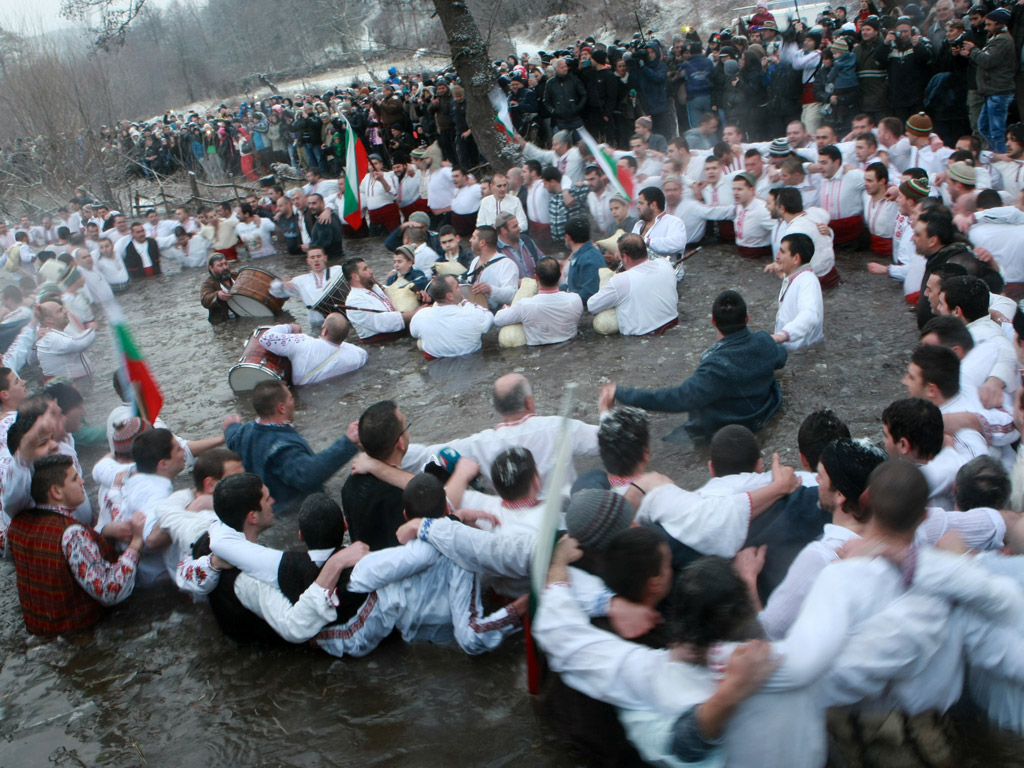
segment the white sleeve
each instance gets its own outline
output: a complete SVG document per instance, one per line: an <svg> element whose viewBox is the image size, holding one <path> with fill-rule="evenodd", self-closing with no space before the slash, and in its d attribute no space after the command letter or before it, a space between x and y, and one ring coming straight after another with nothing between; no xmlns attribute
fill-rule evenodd
<svg viewBox="0 0 1024 768"><path fill-rule="evenodd" d="M519 303L511 305L498 311L494 317L494 325L500 327L519 323L523 323L527 316L526 303L520 301Z"/></svg>
<svg viewBox="0 0 1024 768"><path fill-rule="evenodd" d="M985 550L1001 546L1006 533L1006 524L1004 518L998 511L988 508L976 508L971 510L949 512L937 507L929 507L926 511L926 517L915 533L915 540L933 545L947 532L955 531L970 549Z"/></svg>
<svg viewBox="0 0 1024 768"><path fill-rule="evenodd" d="M502 272L500 277L501 283L497 286L492 286L492 299L497 305L506 304L510 304L518 289L519 275L518 268L510 259L504 258L497 266L501 266Z"/></svg>
<svg viewBox="0 0 1024 768"><path fill-rule="evenodd" d="M822 570L828 564L817 547L808 544L794 559L783 580L771 594L764 608L758 618L769 641L784 638L799 613L804 601Z"/></svg>
<svg viewBox="0 0 1024 768"><path fill-rule="evenodd" d="M675 671L668 651L647 648L592 626L575 601L567 584L551 584L543 592L532 629L538 644L546 653L548 662L568 686L591 697L625 709L662 711L666 708L677 713L703 702L714 690L702 679L695 668L680 663ZM665 684L668 679L677 682L681 679L690 685L675 685L667 692ZM693 670L692 679L687 680L689 670Z"/></svg>
<svg viewBox="0 0 1024 768"><path fill-rule="evenodd" d="M219 584L220 572L211 566L211 556L207 555L196 559L187 554L177 565L173 577L174 582L180 590L195 595L206 595L213 591Z"/></svg>
<svg viewBox="0 0 1024 768"><path fill-rule="evenodd" d="M438 552L451 560L459 567L471 572L506 578L523 578L529 575L531 561L536 545L536 538L532 534L498 535L470 527L449 519L424 519L419 532L419 539L432 545Z"/></svg>
<svg viewBox="0 0 1024 768"><path fill-rule="evenodd" d="M52 353L59 354L84 351L92 344L95 339L95 329L89 329L77 336L70 336L66 334L52 333L47 335L47 341Z"/></svg>
<svg viewBox="0 0 1024 768"><path fill-rule="evenodd" d="M788 344L798 345L815 330L818 324L818 319L823 315L823 305L820 292L815 292L812 286L808 285L806 290L803 286L791 286L790 290L796 288L799 292L796 298L798 302L799 312L779 330L786 332L789 336Z"/></svg>
<svg viewBox="0 0 1024 768"><path fill-rule="evenodd" d="M418 540L414 540L403 546L391 547L370 553L361 559L353 569L349 580L348 591L360 593L370 593L389 584L419 573L437 562L440 556L437 550Z"/></svg>
<svg viewBox="0 0 1024 768"><path fill-rule="evenodd" d="M685 225L681 220L677 219L666 226L666 231L658 237L652 237L650 243L650 247L653 251L664 254L679 253L683 251L687 243L687 237Z"/></svg>
<svg viewBox="0 0 1024 768"><path fill-rule="evenodd" d="M297 350L303 338L303 334L294 334L289 325L278 325L270 328L259 339L260 346L270 352L287 357L293 352Z"/></svg>
<svg viewBox="0 0 1024 768"><path fill-rule="evenodd" d="M1012 224L1019 225L1024 224L1024 212L1013 206L1004 206L1002 207L990 208L980 211L976 215L977 222L992 223Z"/></svg>
<svg viewBox="0 0 1024 768"><path fill-rule="evenodd" d="M241 534L218 520L213 522L209 529L211 551L219 557L255 579L277 587L278 583L277 578L283 552L271 549L249 541Z"/></svg>
<svg viewBox="0 0 1024 768"><path fill-rule="evenodd" d="M234 584L234 591L240 602L248 609L261 617L287 642L302 643L315 637L326 625L337 618L336 610L332 604L329 591L315 583L305 590L296 603L292 604L278 588L252 578L243 573L239 575Z"/></svg>
<svg viewBox="0 0 1024 768"><path fill-rule="evenodd" d="M2 484L3 512L11 519L20 512L33 505L30 490L33 476L32 469L21 460L19 451L5 469L5 476Z"/></svg>
<svg viewBox="0 0 1024 768"><path fill-rule="evenodd" d="M595 456L599 455L598 435L599 429L599 425L593 425L577 420L570 420L570 427L572 432L573 448L573 455L576 456L582 455Z"/></svg>
<svg viewBox="0 0 1024 768"><path fill-rule="evenodd" d="M672 484L666 484L647 493L642 499L637 512L637 521L644 523L661 524L672 537L703 554L733 557L743 545L747 535L751 512L750 497L748 493L733 494L728 496L706 498L696 493L686 491Z"/></svg>
<svg viewBox="0 0 1024 768"><path fill-rule="evenodd" d="M616 286L617 282L614 276L602 287L587 300L587 310L592 314L596 314L606 309L614 308L623 302L627 298L625 294L620 296ZM629 284L628 279L624 281L627 288Z"/></svg>

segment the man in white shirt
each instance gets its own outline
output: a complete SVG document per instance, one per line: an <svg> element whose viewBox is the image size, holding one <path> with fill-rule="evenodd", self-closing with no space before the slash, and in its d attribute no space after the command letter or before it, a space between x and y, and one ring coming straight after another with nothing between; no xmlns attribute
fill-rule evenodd
<svg viewBox="0 0 1024 768"><path fill-rule="evenodd" d="M773 338L791 352L823 341L823 304L820 284L815 276L810 263L814 253L814 244L810 237L802 233L795 233L783 237L776 262L766 266L765 271L779 275L783 282L779 297L779 305Z"/></svg>
<svg viewBox="0 0 1024 768"><path fill-rule="evenodd" d="M506 175L500 172L493 175L490 187L492 194L481 199L475 226L495 226L498 215L505 213L513 215L518 221L521 229L525 230L528 226L527 216L518 198L507 194L508 188L508 179Z"/></svg>
<svg viewBox="0 0 1024 768"><path fill-rule="evenodd" d="M543 150L528 142L517 134L513 140L522 147L524 158L537 161L544 166L555 166L562 176L568 176L574 184L584 180L585 164L579 149L572 145L572 133L568 131L557 131L552 138L552 150Z"/></svg>
<svg viewBox="0 0 1024 768"><path fill-rule="evenodd" d="M501 310L495 315L494 324L499 327L518 323L522 324L528 345L533 346L563 342L576 337L578 324L583 311L583 302L577 293L558 290L562 269L555 259L546 256L537 263L536 273L539 290L536 296L521 299L512 305Z"/></svg>
<svg viewBox="0 0 1024 768"><path fill-rule="evenodd" d="M1024 226L987 220L980 215L982 211L1003 206L1002 200L994 190L983 190L976 198L978 215L967 218L971 222L967 234L973 246L987 249L992 255L1006 284L1002 294L1016 300L1024 297Z"/></svg>
<svg viewBox="0 0 1024 768"><path fill-rule="evenodd" d="M1015 197L1024 189L1024 123L1017 123L1007 126L1006 141L1007 151L1005 155L992 155L992 165L999 173L1002 178L1003 190Z"/></svg>
<svg viewBox="0 0 1024 768"><path fill-rule="evenodd" d="M864 169L863 219L870 238L870 248L873 254L890 257L893 253L893 234L896 217L899 212L897 201L888 199L886 195L889 182L889 172L884 163L874 161Z"/></svg>
<svg viewBox="0 0 1024 768"><path fill-rule="evenodd" d="M201 227L201 223L191 216L185 207L177 207L174 213L176 224L186 230L190 234L194 234L198 233Z"/></svg>
<svg viewBox="0 0 1024 768"><path fill-rule="evenodd" d="M549 246L551 242L549 206L549 194L541 176L543 170L540 162L536 160L528 160L523 166L525 175L527 191L526 200L526 211L529 224L529 235L542 247Z"/></svg>
<svg viewBox="0 0 1024 768"><path fill-rule="evenodd" d="M386 236L399 227L401 220L397 202L398 180L392 172L384 170L383 160L377 153L369 156L369 171L359 184L360 199L364 212L368 212L371 236Z"/></svg>
<svg viewBox="0 0 1024 768"><path fill-rule="evenodd" d="M477 352L481 347L481 336L493 327L495 319L487 309L462 299L460 286L454 276L446 275L434 278L428 286L427 294L434 303L417 311L409 323L410 334L415 338L420 339L424 355L428 360L460 356Z"/></svg>
<svg viewBox="0 0 1024 768"><path fill-rule="evenodd" d="M270 290L272 295L281 298L292 296L298 296L307 309L310 328L318 332L324 321L324 315L313 308L319 303L333 283L343 272L337 267L331 268L327 266L327 257L322 247L312 245L306 253L306 262L310 269L309 273L298 275L287 281L274 280Z"/></svg>
<svg viewBox="0 0 1024 768"><path fill-rule="evenodd" d="M362 341L374 343L393 340L403 333L413 313L409 312L403 313L396 310L375 278L371 268L363 259L353 258L346 261L343 266L343 273L351 287L346 303L348 307L347 317Z"/></svg>
<svg viewBox="0 0 1024 768"><path fill-rule="evenodd" d="M818 225L827 225L828 217L824 210L819 208L804 209L802 197L796 189L789 187L784 187L770 192L767 204L768 209L773 218L777 219L772 239L773 245L773 255L778 253L780 240L787 234L803 233L809 236L814 244L814 254L810 262L812 269L824 288L836 287L840 280L835 264L831 230L826 228L827 235L822 233Z"/></svg>
<svg viewBox="0 0 1024 768"><path fill-rule="evenodd" d="M819 202L830 216L830 226L833 230L835 243L840 246L857 243L863 232L863 212L864 172L859 170L844 170L841 151L833 145L824 147L819 150L818 163L821 168L821 177L819 183Z"/></svg>
<svg viewBox="0 0 1024 768"><path fill-rule="evenodd" d="M135 463L135 470L125 482L121 490L122 505L119 517L127 520L138 511L147 517L143 533L147 546L140 560L136 578L136 587L150 586L169 577L163 561L163 549L169 541L168 537L157 529L156 506L172 494L172 480L184 470L186 462L185 451L169 430L161 428L147 430L136 436L132 444L132 458Z"/></svg>
<svg viewBox="0 0 1024 768"><path fill-rule="evenodd" d="M290 359L292 366L292 380L295 386L317 383L355 371L365 365L368 355L365 349L346 343L350 325L343 314L331 313L325 318L318 339L303 334L298 324L288 324L271 327L260 338L260 344L269 351Z"/></svg>
<svg viewBox="0 0 1024 768"><path fill-rule="evenodd" d="M960 392L960 362L953 350L943 346L929 345L920 345L912 354L906 373L902 381L909 397L923 399L935 404L943 414L975 413L980 412L981 406ZM987 443L980 432L970 429L958 429L953 435L955 449L964 463L978 456L988 455Z"/></svg>
<svg viewBox="0 0 1024 768"><path fill-rule="evenodd" d="M451 171L451 178L454 185L450 203L452 225L461 237L469 237L476 225L476 220L482 197L482 190L480 185L463 167L454 167Z"/></svg>
<svg viewBox="0 0 1024 768"><path fill-rule="evenodd" d="M176 227L176 222L161 219L159 215L155 209L149 209L146 214L146 220L143 224L147 237L156 239L166 237L173 235Z"/></svg>
<svg viewBox="0 0 1024 768"><path fill-rule="evenodd" d="M586 168L585 177L589 190L587 198L587 203L590 215L599 232L603 233L608 231L614 220L610 208L610 201L617 193L599 166L590 165Z"/></svg>
<svg viewBox="0 0 1024 768"><path fill-rule="evenodd" d="M95 262L96 270L110 286L113 292L119 292L125 289L129 280L129 275L126 267L122 259L116 252L115 247L111 240L104 238L99 241L99 255Z"/></svg>
<svg viewBox="0 0 1024 768"><path fill-rule="evenodd" d="M474 230L470 239L470 247L475 257L470 266L469 274L473 284L472 293L486 295L489 308L492 312L511 302L519 286L519 267L513 260L508 258L498 251L498 235L494 227L482 226Z"/></svg>
<svg viewBox="0 0 1024 768"><path fill-rule="evenodd" d="M650 259L645 242L640 234L629 234L620 238L618 245L625 271L616 274L595 294L588 299L587 310L594 315L606 309L615 308L621 334L637 336L662 333L678 324L678 296L676 286L675 272L667 260L658 258Z"/></svg>
<svg viewBox="0 0 1024 768"><path fill-rule="evenodd" d="M72 335L66 332L69 322L69 316L63 305L53 301L47 301L38 305L36 312L39 323L36 345L36 350L45 380L60 376L77 380L88 379L92 374L92 365L84 352L96 339L95 329L89 329L77 335Z"/></svg>
<svg viewBox="0 0 1024 768"><path fill-rule="evenodd" d="M650 256L666 258L674 268L678 280L682 280L684 273L684 267L681 259L687 243L687 234L685 225L680 218L665 212L665 196L663 191L656 187L646 187L637 194L638 219L631 232L640 236L645 244Z"/></svg>
<svg viewBox="0 0 1024 768"><path fill-rule="evenodd" d="M421 176L421 190L423 185L422 179L426 179L427 204L434 218L434 224L438 227L447 222L444 218L451 210L451 202L455 190L451 168L443 167L432 168L435 159L419 150L413 150L412 154Z"/></svg>
<svg viewBox="0 0 1024 768"><path fill-rule="evenodd" d="M259 258L274 255L275 249L272 238L272 233L277 229L272 219L259 216L249 203L244 202L239 205L238 220L236 231L237 235L247 247L251 258Z"/></svg>
<svg viewBox="0 0 1024 768"><path fill-rule="evenodd" d="M85 282L86 291L92 304L103 304L113 298L113 293L109 285L102 275L95 271L95 265L92 253L88 248L80 247L73 250L71 254L75 259L81 274Z"/></svg>

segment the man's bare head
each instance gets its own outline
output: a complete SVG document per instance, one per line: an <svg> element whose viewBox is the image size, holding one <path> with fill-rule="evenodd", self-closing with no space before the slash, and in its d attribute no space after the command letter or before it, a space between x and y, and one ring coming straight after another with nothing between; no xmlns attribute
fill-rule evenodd
<svg viewBox="0 0 1024 768"><path fill-rule="evenodd" d="M534 406L532 389L526 377L520 374L512 373L501 377L495 381L493 392L493 405L500 415L507 416L533 412Z"/></svg>

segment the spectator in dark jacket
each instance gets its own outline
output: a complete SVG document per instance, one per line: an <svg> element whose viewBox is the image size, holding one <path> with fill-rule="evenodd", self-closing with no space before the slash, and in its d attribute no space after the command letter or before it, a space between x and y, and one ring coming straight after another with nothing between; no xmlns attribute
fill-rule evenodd
<svg viewBox="0 0 1024 768"><path fill-rule="evenodd" d="M960 137L972 133L967 103L970 78L973 74L969 60L959 54L965 33L965 24L959 19L951 19L945 26L945 38L940 45L935 63L937 73L929 83L928 90L934 92L934 98L925 105L933 119L935 131L947 146L953 146Z"/></svg>
<svg viewBox="0 0 1024 768"><path fill-rule="evenodd" d="M451 106L451 97L447 80L439 79L435 86L435 95L428 107L428 113L433 116L443 157L448 162L457 163L457 158L455 147L455 133L450 114Z"/></svg>
<svg viewBox="0 0 1024 768"><path fill-rule="evenodd" d="M653 132L665 136L676 136L675 120L666 90L667 74L667 64L662 60L660 44L655 40L649 40L646 48L639 51L630 59L631 72L635 77L653 124Z"/></svg>
<svg viewBox="0 0 1024 768"><path fill-rule="evenodd" d="M775 343L767 331L750 332L747 326L748 318L746 305L741 295L732 289L717 295L712 308L712 321L720 339L702 354L700 364L690 377L677 387L655 391L613 387L614 399L620 403L654 411L687 412L689 417L684 427L692 436L708 438L721 427L736 423L755 431L762 428L781 406L781 389L774 372L785 365L787 353L783 346Z"/></svg>
<svg viewBox="0 0 1024 768"><path fill-rule="evenodd" d="M889 32L886 38L883 56L886 62L889 87L889 97L892 108L891 114L904 122L912 115L922 111L925 88L931 75L932 65L932 50L928 40L915 33L909 21L905 17L900 20L895 30Z"/></svg>
<svg viewBox="0 0 1024 768"><path fill-rule="evenodd" d="M587 101L584 113L584 121L588 131L599 141L606 141L613 132L613 115L618 96L618 82L608 63L606 51L596 50L591 55L591 65L580 70L587 94Z"/></svg>
<svg viewBox="0 0 1024 768"><path fill-rule="evenodd" d="M583 125L582 115L587 103L587 93L579 78L569 72L568 63L563 59L557 59L554 63L555 78L547 82L544 93L544 101L556 129L573 131Z"/></svg>
<svg viewBox="0 0 1024 768"><path fill-rule="evenodd" d="M693 43L691 47L691 57L683 64L682 75L685 81L687 104L687 112L689 124L692 128L697 128L704 114L711 111L712 104L711 93L711 76L714 69L714 63L706 56L701 53L700 43Z"/></svg>
<svg viewBox="0 0 1024 768"><path fill-rule="evenodd" d="M977 78L978 92L985 100L977 126L993 152L1006 153L1005 133L1008 110L1014 94L1014 77L1020 55L1007 28L1012 19L1011 12L1004 8L997 8L985 16L985 24L988 40L981 50L967 40L963 52L977 68Z"/></svg>

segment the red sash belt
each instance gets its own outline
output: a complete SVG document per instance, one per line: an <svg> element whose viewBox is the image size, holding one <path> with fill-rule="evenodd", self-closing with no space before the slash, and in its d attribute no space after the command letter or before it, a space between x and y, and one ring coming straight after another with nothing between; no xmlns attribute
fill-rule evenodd
<svg viewBox="0 0 1024 768"><path fill-rule="evenodd" d="M818 278L822 288L827 289L835 288L840 284L841 280L840 276L835 266L825 275Z"/></svg>
<svg viewBox="0 0 1024 768"><path fill-rule="evenodd" d="M862 235L864 229L862 217L858 215L849 217L831 220L829 224L834 233L834 240L836 244L846 244L854 241Z"/></svg>
<svg viewBox="0 0 1024 768"><path fill-rule="evenodd" d="M892 238L885 238L872 234L870 236L870 248L873 253L885 256L892 256L893 243Z"/></svg>
<svg viewBox="0 0 1024 768"><path fill-rule="evenodd" d="M766 257L770 258L772 254L770 246L749 247L737 245L737 248L740 256L747 259L761 259Z"/></svg>

